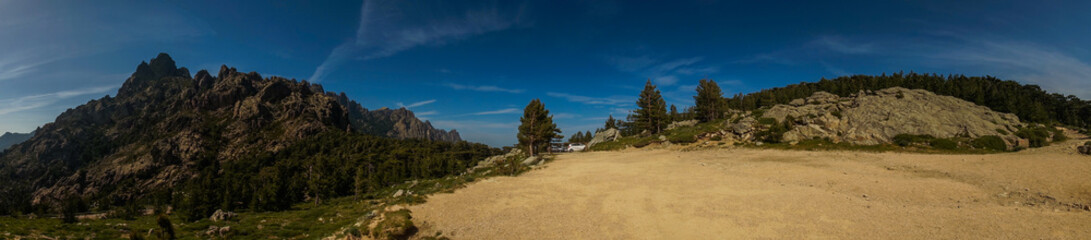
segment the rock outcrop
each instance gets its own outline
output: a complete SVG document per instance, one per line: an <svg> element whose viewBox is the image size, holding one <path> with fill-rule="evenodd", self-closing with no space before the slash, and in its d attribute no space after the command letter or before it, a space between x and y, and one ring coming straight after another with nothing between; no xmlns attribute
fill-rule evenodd
<svg viewBox="0 0 1091 240"><path fill-rule="evenodd" d="M1077 148L1077 152L1084 155L1091 155L1091 142L1088 142L1083 145L1078 146Z"/></svg>
<svg viewBox="0 0 1091 240"><path fill-rule="evenodd" d="M621 132L617 129L612 128L604 130L595 133L595 134L591 141L586 145L590 148L595 145L600 143L616 141L618 139L622 137Z"/></svg>
<svg viewBox="0 0 1091 240"><path fill-rule="evenodd" d="M1002 137L1009 146L1016 146L1020 140L1014 134L1022 124L1014 114L995 112L986 107L977 105L954 97L942 96L923 90L913 90L895 87L872 92L861 92L848 97L840 97L824 92L818 92L805 99L797 99L786 105L777 105L767 110L759 118L771 118L780 123L788 121L793 127L783 134L783 141L787 142L819 138L829 139L834 142L845 142L862 145L871 145L891 142L897 134L929 135L940 138L947 138L959 136L974 138L991 135ZM748 117L729 127L739 138L746 139L753 130L755 119Z"/></svg>
<svg viewBox="0 0 1091 240"><path fill-rule="evenodd" d="M325 92L321 85L277 77L266 78L255 72L243 73L226 66L221 67L215 77L203 69L191 77L188 69L176 67L174 61L164 53L148 62L141 63L113 97L107 96L68 110L58 116L54 122L42 126L28 141L17 145L0 155L0 182L10 183L0 187L0 196L18 196L0 199L0 205L30 195L34 204L54 204L70 196L109 196L122 199L133 199L172 186L192 177L200 165L246 158L261 154L275 153L304 139L327 131L353 131L395 138L422 138L441 141L460 141L457 132L439 130L417 119L407 109L368 111L342 93Z"/></svg>

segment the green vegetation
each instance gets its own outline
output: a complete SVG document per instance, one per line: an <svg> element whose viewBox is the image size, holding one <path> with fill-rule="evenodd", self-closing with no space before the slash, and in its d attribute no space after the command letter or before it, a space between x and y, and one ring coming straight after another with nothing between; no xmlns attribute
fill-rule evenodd
<svg viewBox="0 0 1091 240"><path fill-rule="evenodd" d="M600 151L619 150L624 149L628 146L638 147L643 147L659 141L657 138L650 136L629 136L620 138L616 141L610 142L605 142L597 144L591 147L590 150L595 151Z"/></svg>
<svg viewBox="0 0 1091 240"><path fill-rule="evenodd" d="M518 128L517 138L519 142L519 146L526 148L528 153L532 156L536 156L542 148L549 148L550 141L556 137L560 137L561 130L553 123L552 116L539 99L534 99L525 107L523 116L520 120L521 124Z"/></svg>
<svg viewBox="0 0 1091 240"><path fill-rule="evenodd" d="M699 135L704 133L715 132L719 130L719 126L723 124L724 120L714 120L716 121L702 123L692 126L679 127L665 132L666 139L672 143L678 143L687 144L696 142Z"/></svg>
<svg viewBox="0 0 1091 240"><path fill-rule="evenodd" d="M656 134L664 130L669 123L665 102L662 97L659 90L648 80L637 102L637 108L632 116L634 125L636 132L642 132L646 131L651 134Z"/></svg>
<svg viewBox="0 0 1091 240"><path fill-rule="evenodd" d="M929 141L929 146L930 146L936 149L949 150L954 150L958 148L959 148L959 143L953 140L949 139L940 138L936 138Z"/></svg>
<svg viewBox="0 0 1091 240"><path fill-rule="evenodd" d="M593 134L589 131L585 132L577 132L571 136L570 135L569 142L574 143L586 143L590 142L593 138Z"/></svg>
<svg viewBox="0 0 1091 240"><path fill-rule="evenodd" d="M240 160L221 163L214 161L199 163L200 174L173 194L175 208L185 221L193 221L208 217L216 208L231 211L245 210L256 211L276 211L290 209L293 204L308 200L315 205L320 205L327 199L343 196L366 194L391 185L414 179L438 178L459 173L486 157L498 154L499 150L481 144L440 142L421 140L399 140L368 135L331 131L307 139L274 154L263 154Z"/></svg>
<svg viewBox="0 0 1091 240"><path fill-rule="evenodd" d="M825 91L841 96L847 96L863 90L879 90L892 87L899 87L928 90L939 95L951 96L988 107L994 111L1012 113L1025 121L1041 123L1059 123L1084 128L1091 127L1091 102L1082 100L1074 96L1048 93L1036 85L1023 85L1013 81L1003 81L991 76L977 77L969 77L962 75L939 76L934 74L896 73L891 75L870 76L864 75L845 76L832 79L822 79L817 82L795 84L761 91L744 95L740 94L728 99L727 103L729 107L742 110L753 110L778 104L785 104L794 99L805 98L818 91Z"/></svg>
<svg viewBox="0 0 1091 240"><path fill-rule="evenodd" d="M975 148L991 150L996 151L1003 151L1007 150L1007 145L1001 137L989 135L990 136L982 136L972 140L971 145Z"/></svg>
<svg viewBox="0 0 1091 240"><path fill-rule="evenodd" d="M1033 148L1047 146L1052 142L1060 142L1068 139L1063 132L1055 128L1043 126L1038 126L1034 127L1027 127L1021 128L1014 134L1019 137L1027 139L1029 142L1029 146Z"/></svg>
<svg viewBox="0 0 1091 240"><path fill-rule="evenodd" d="M494 168L482 169L471 174L455 175L439 178L402 182L370 191L359 196L347 196L328 199L318 206L310 202L302 202L280 211L242 211L234 220L214 222L205 217L194 221L187 221L181 214L137 216L131 220L112 218L93 220L83 220L76 224L62 224L59 218L39 218L30 219L26 216L0 216L0 236L43 236L68 238L119 239L139 239L151 230L150 239L169 239L170 233L179 239L208 239L213 237L205 234L211 226L230 227L231 231L225 234L233 239L311 239L334 235L345 236L349 235L360 236L373 232L368 229L355 227L355 223L374 219L373 211L381 212L388 206L398 204L411 204L424 203L426 195L443 192L448 193L478 179L508 174L502 170L506 166L495 166ZM399 190L413 192L396 198L390 196ZM394 214L396 218L407 217L408 212ZM444 239L439 235L426 238Z"/></svg>
<svg viewBox="0 0 1091 240"><path fill-rule="evenodd" d="M701 79L696 89L697 94L693 97L695 102L694 109L697 119L701 122L710 122L722 118L723 113L727 110L725 101L721 90L717 83L711 80Z"/></svg>
<svg viewBox="0 0 1091 240"><path fill-rule="evenodd" d="M765 129L755 133L755 139L767 143L781 143L783 139L783 134L790 130L794 124L794 119L789 116L782 122L777 122L776 119L770 118L762 118L758 120L759 124L765 127Z"/></svg>

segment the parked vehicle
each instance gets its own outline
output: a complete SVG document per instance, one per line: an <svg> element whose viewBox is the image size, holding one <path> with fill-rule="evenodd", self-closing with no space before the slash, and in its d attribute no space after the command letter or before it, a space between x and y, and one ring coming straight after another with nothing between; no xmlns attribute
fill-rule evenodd
<svg viewBox="0 0 1091 240"><path fill-rule="evenodd" d="M586 149L586 145L581 143L571 143L573 144L569 144L566 150L566 151L571 152L583 151Z"/></svg>

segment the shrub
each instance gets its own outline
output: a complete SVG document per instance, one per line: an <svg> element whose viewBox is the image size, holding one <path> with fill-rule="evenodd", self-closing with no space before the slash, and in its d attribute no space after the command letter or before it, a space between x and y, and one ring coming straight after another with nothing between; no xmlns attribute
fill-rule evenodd
<svg viewBox="0 0 1091 240"><path fill-rule="evenodd" d="M1067 136L1065 134L1062 130L1056 128L1050 127L1049 130L1053 133L1052 136L1051 142L1062 142L1067 140Z"/></svg>
<svg viewBox="0 0 1091 240"><path fill-rule="evenodd" d="M999 128L995 130L998 131L996 132L1002 135L1008 135L1009 133L1009 132L1003 129Z"/></svg>
<svg viewBox="0 0 1091 240"><path fill-rule="evenodd" d="M1001 137L989 135L990 136L982 136L972 140L972 145L976 148L986 149L990 150L1003 151L1007 150L1007 145Z"/></svg>
<svg viewBox="0 0 1091 240"><path fill-rule="evenodd" d="M158 233L160 239L176 239L175 232L171 222L167 216L161 213L157 218L157 224L160 228Z"/></svg>
<svg viewBox="0 0 1091 240"><path fill-rule="evenodd" d="M840 119L841 117L842 119L842 112L839 110L835 111L832 111L831 114L832 115Z"/></svg>
<svg viewBox="0 0 1091 240"><path fill-rule="evenodd" d="M920 135L906 134L898 134L892 139L895 144L901 146L908 146L912 145L916 143L928 143L935 138L933 136L925 134Z"/></svg>
<svg viewBox="0 0 1091 240"><path fill-rule="evenodd" d="M411 219L410 211L406 209L386 213L384 220L378 223L375 228L370 231L374 239L407 239L418 231Z"/></svg>
<svg viewBox="0 0 1091 240"><path fill-rule="evenodd" d="M1029 146L1033 148L1038 147L1042 147L1048 145L1050 132L1044 127L1033 127L1029 128L1021 128L1017 133L1016 131L1016 136L1027 139L1029 142Z"/></svg>
<svg viewBox="0 0 1091 240"><path fill-rule="evenodd" d="M952 140L948 139L934 139L929 142L930 146L937 149L952 150L957 149L958 147L958 143Z"/></svg>

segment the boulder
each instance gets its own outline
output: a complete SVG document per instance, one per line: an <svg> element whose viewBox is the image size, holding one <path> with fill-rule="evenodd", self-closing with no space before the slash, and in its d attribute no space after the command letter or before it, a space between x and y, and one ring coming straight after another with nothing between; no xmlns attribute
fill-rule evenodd
<svg viewBox="0 0 1091 240"><path fill-rule="evenodd" d="M1081 154L1087 155L1091 155L1091 145L1082 145L1077 147L1077 151Z"/></svg>
<svg viewBox="0 0 1091 240"><path fill-rule="evenodd" d="M405 191L400 189L394 193L393 196L395 198L397 198L403 196L405 193Z"/></svg>
<svg viewBox="0 0 1091 240"><path fill-rule="evenodd" d="M598 131L594 136L592 140L587 144L588 148L592 147L599 143L616 141L617 139L622 137L620 131L614 128Z"/></svg>
<svg viewBox="0 0 1091 240"><path fill-rule="evenodd" d="M953 97L937 95L925 90L895 87L876 91L863 91L852 96L843 98L824 92L817 92L804 100L801 106L797 100L791 105L776 105L764 112L762 118L773 118L779 123L790 117L795 120L791 129L783 135L783 141L788 142L820 138L860 145L870 145L890 143L894 136L901 134L930 135L939 138L949 138L957 136L966 136L973 138L992 135L1001 137L1011 147L1022 145L1019 138L1013 134L1022 124L1014 114L996 112L986 107ZM737 135L741 135L751 129L741 122L731 127Z"/></svg>
<svg viewBox="0 0 1091 240"><path fill-rule="evenodd" d="M699 122L696 120L688 120L684 121L679 121L673 122L667 126L666 130L672 130L676 128L683 127L687 127L694 126Z"/></svg>
<svg viewBox="0 0 1091 240"><path fill-rule="evenodd" d="M218 209L213 213L209 219L214 222L225 221L230 220L236 217L237 215L238 214L228 211L223 211L222 209Z"/></svg>
<svg viewBox="0 0 1091 240"><path fill-rule="evenodd" d="M539 164L542 159L536 156L532 156L525 159L521 162L521 164L527 166Z"/></svg>

